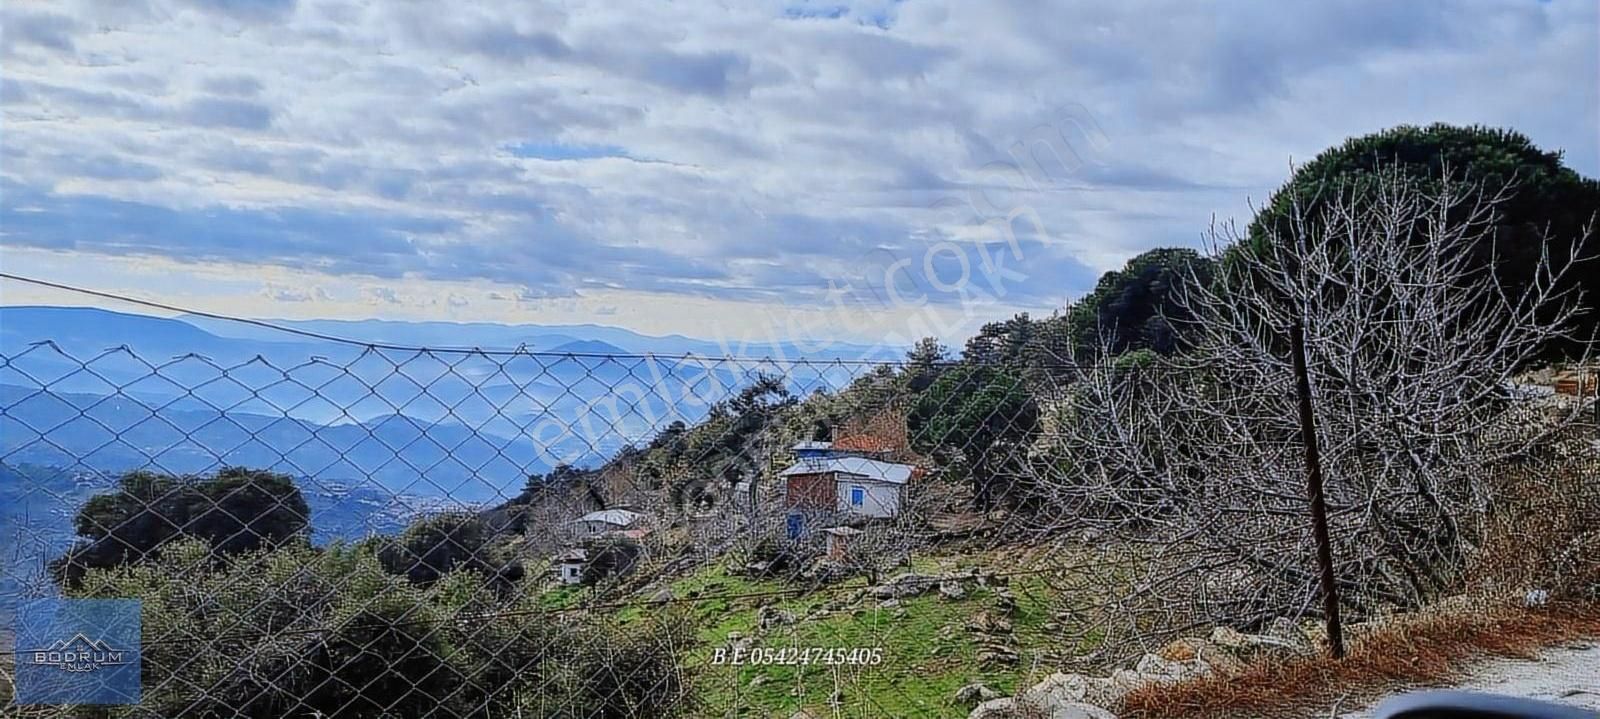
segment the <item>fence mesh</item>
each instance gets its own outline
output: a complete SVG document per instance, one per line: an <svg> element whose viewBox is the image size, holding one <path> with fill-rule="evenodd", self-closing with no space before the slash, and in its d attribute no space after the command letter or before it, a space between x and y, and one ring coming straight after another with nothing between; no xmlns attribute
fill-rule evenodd
<svg viewBox="0 0 1600 719"><path fill-rule="evenodd" d="M143 693L136 707L12 707L33 716L439 716L964 716L976 701L1019 691L1058 670L1106 674L1184 635L1205 636L1219 625L1315 647L1319 607L1289 374L1224 402L1229 386L1243 382L1230 368L1184 366L1161 359L1112 365L925 357L893 362L281 345L270 354L234 356L226 346L156 357L123 346L89 354L48 341L5 349L0 368L0 483L6 552L5 613L40 596L141 599ZM1427 468L1394 463L1423 444L1384 445L1418 428L1340 437L1340 417L1361 418L1364 404L1324 388L1331 514L1345 604L1359 622L1461 591L1593 592L1599 504L1591 389L1547 391L1533 380L1498 399L1503 425L1457 442L1428 444ZM7 637L7 685L28 650Z"/></svg>

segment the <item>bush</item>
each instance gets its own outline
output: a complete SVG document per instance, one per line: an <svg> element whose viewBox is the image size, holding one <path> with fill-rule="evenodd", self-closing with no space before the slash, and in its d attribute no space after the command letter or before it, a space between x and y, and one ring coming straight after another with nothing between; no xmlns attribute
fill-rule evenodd
<svg viewBox="0 0 1600 719"><path fill-rule="evenodd" d="M324 550L298 545L240 553L218 561L207 544L187 538L173 542L144 563L88 570L70 597L135 597L143 600L144 690L140 706L113 710L111 716L370 717L419 716L487 717L492 716L672 717L688 705L687 689L676 668L688 646L686 627L665 620L622 625L577 621L542 612L531 595L510 602L486 586L474 571L451 571L424 587L387 572L369 547L335 545ZM83 708L77 716L106 716L102 708Z"/></svg>
<svg viewBox="0 0 1600 719"><path fill-rule="evenodd" d="M84 539L51 564L52 574L62 586L75 586L87 570L144 561L168 543L185 537L202 541L217 555L230 555L304 539L310 510L293 480L286 475L232 466L208 478L183 478L140 470L122 475L115 491L94 496L74 516L76 534Z"/></svg>
<svg viewBox="0 0 1600 719"><path fill-rule="evenodd" d="M447 512L422 518L413 523L395 541L385 543L379 551L378 556L385 569L394 574L405 576L415 584L428 585L457 569L469 570L489 578L504 587L522 578L523 568L492 543L495 534L476 514L465 512Z"/></svg>

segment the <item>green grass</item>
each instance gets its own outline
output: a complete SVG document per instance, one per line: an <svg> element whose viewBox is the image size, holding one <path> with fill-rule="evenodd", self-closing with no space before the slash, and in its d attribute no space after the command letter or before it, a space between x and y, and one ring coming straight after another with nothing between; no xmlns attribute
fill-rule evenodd
<svg viewBox="0 0 1600 719"><path fill-rule="evenodd" d="M996 592L965 582L969 595L958 601L942 599L933 591L886 609L870 598L810 621L806 615L867 585L861 578L806 594L783 594L799 585L730 575L720 566L708 566L669 584L673 596L695 621L700 645L684 660L696 686L700 717L788 717L804 707L820 718L836 716L829 700L836 690L842 694L838 717L965 717L971 708L953 704L956 689L976 680L1006 694L1059 669L1050 657L1064 652L1086 651L1093 646L1071 646L1071 639L1052 623L1064 583L1043 573L1011 576L1008 589L1017 606L1008 617L1013 627L1011 646L1021 655L1016 666L979 666L979 647L966 626L978 612L996 611ZM838 666L716 665L711 662L714 649L728 646L729 632L740 632L756 648L883 648L883 662L875 666ZM917 557L909 571L937 573L977 566L990 571L1018 571L1024 563L1014 555L960 554L935 558ZM756 629L758 612L767 603L793 613L800 621L762 633ZM561 586L541 598L541 605L565 607L582 602L581 590ZM641 620L658 609L637 604L616 611L613 618L624 623Z"/></svg>
<svg viewBox="0 0 1600 719"><path fill-rule="evenodd" d="M965 626L977 612L992 610L997 601L992 591L976 590L960 601L943 600L934 592L901 601L899 607L884 609L871 599L811 621L803 618L812 610L865 585L859 580L806 596L744 600L715 598L691 603L703 626L700 635L705 644L687 663L695 669L703 716L786 717L804 707L821 716L833 716L828 698L841 691L840 715L848 717L964 717L970 709L953 704L954 691L969 682L982 681L1000 692L1012 692L1026 679L1039 650L1058 648L1061 640L1042 629L1051 617L1052 589L1044 580L1030 577L1027 582L1012 581L1011 591L1018 605L1011 617L1021 661L1014 667L979 667L977 644ZM755 638L751 646L767 648L883 648L883 662L875 666L836 666L713 665L709 661L713 648L726 646L729 631ZM728 576L719 568L710 568L674 585L675 596L683 598L687 589L700 589L703 596L771 591L785 585ZM801 621L757 635L756 616L762 602L793 612ZM939 572L964 565L924 561L913 564L914 571Z"/></svg>

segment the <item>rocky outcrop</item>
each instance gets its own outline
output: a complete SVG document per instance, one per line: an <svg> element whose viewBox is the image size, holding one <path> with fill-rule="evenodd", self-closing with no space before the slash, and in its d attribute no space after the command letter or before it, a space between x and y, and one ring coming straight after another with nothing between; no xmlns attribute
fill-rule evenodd
<svg viewBox="0 0 1600 719"><path fill-rule="evenodd" d="M1317 635L1287 619L1273 621L1259 634L1247 634L1228 627L1217 627L1208 638L1186 637L1170 642L1156 651L1142 655L1131 668L1122 668L1103 678L1073 673L1054 673L1016 696L985 700L974 709L968 719L1116 719L1111 709L1117 707L1128 693L1144 687L1166 685L1220 674L1225 675L1241 671L1248 660L1262 656L1307 654L1317 651ZM980 612L969 621L967 628L980 638L1009 634L1012 625L1002 612Z"/></svg>
<svg viewBox="0 0 1600 719"><path fill-rule="evenodd" d="M760 607L757 613L757 625L762 630L768 630L776 627L795 623L796 618L793 612L770 605Z"/></svg>
<svg viewBox="0 0 1600 719"><path fill-rule="evenodd" d="M958 689L953 697L957 704L965 706L978 704L995 699L1000 698L1001 694L981 682L974 682Z"/></svg>
<svg viewBox="0 0 1600 719"><path fill-rule="evenodd" d="M925 574L905 573L894 577L877 586L872 587L868 592L874 597L880 599L896 599L917 596L939 585L941 580L938 576Z"/></svg>

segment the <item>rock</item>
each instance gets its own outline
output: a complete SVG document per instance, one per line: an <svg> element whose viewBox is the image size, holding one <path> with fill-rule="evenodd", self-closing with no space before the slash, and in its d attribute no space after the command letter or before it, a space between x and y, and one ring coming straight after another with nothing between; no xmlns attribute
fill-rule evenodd
<svg viewBox="0 0 1600 719"><path fill-rule="evenodd" d="M1080 674L1053 673L1026 691L1026 696L1032 700L1039 702L1047 701L1056 704L1074 703L1083 701L1087 692L1087 682L1085 677Z"/></svg>
<svg viewBox="0 0 1600 719"><path fill-rule="evenodd" d="M752 678L748 684L748 688L756 688L766 683L767 679L767 675L763 674L758 674Z"/></svg>
<svg viewBox="0 0 1600 719"><path fill-rule="evenodd" d="M1015 650L1005 646L989 646L980 649L977 655L978 662L983 665L1015 665L1019 660L1019 655Z"/></svg>
<svg viewBox="0 0 1600 719"><path fill-rule="evenodd" d="M670 602L674 599L674 595L670 587L660 589L650 597L650 601L654 603L666 603Z"/></svg>
<svg viewBox="0 0 1600 719"><path fill-rule="evenodd" d="M1013 698L1002 697L985 701L981 703L968 715L968 719L1017 719L1016 702Z"/></svg>
<svg viewBox="0 0 1600 719"><path fill-rule="evenodd" d="M870 589L871 595L879 599L902 598L919 595L938 585L939 578L931 575L909 573L896 576L881 584Z"/></svg>
<svg viewBox="0 0 1600 719"><path fill-rule="evenodd" d="M964 686L957 690L954 697L955 701L961 705L975 705L1000 697L999 693L981 682L975 682Z"/></svg>
<svg viewBox="0 0 1600 719"><path fill-rule="evenodd" d="M1073 703L1055 707L1050 719L1118 719L1115 714L1104 708L1086 703Z"/></svg>
<svg viewBox="0 0 1600 719"><path fill-rule="evenodd" d="M968 630L975 633L994 634L1010 634L1013 630L1013 623L1008 619L992 612L984 611L974 615L967 625Z"/></svg>
<svg viewBox="0 0 1600 719"><path fill-rule="evenodd" d="M987 588L1002 587L1006 586L1009 582L1009 578L1003 575L989 574L981 574L976 578L979 585Z"/></svg>
<svg viewBox="0 0 1600 719"><path fill-rule="evenodd" d="M976 581L980 575L977 567L967 567L969 568L953 570L946 572L940 576L941 581L952 581L956 582L967 581Z"/></svg>
<svg viewBox="0 0 1600 719"><path fill-rule="evenodd" d="M1260 654L1304 654L1314 651L1313 645L1308 637L1297 628L1288 636L1279 636L1263 634L1245 634L1226 627L1216 627L1210 636L1210 641L1215 645L1226 648L1238 656L1247 658Z"/></svg>
<svg viewBox="0 0 1600 719"><path fill-rule="evenodd" d="M816 715L806 710L802 709L790 715L788 719L819 719Z"/></svg>
<svg viewBox="0 0 1600 719"><path fill-rule="evenodd" d="M1084 703L1105 707L1112 707L1118 705L1130 688L1120 685L1111 678L1101 677L1087 677L1085 681L1085 693L1083 699Z"/></svg>
<svg viewBox="0 0 1600 719"><path fill-rule="evenodd" d="M1213 672L1226 675L1236 674L1244 669L1244 663L1232 654L1207 642L1197 647L1197 659L1205 664Z"/></svg>
<svg viewBox="0 0 1600 719"><path fill-rule="evenodd" d="M1523 602L1525 607L1532 608L1543 607L1547 605L1549 601L1550 593L1544 589L1530 589L1525 594Z"/></svg>
<svg viewBox="0 0 1600 719"><path fill-rule="evenodd" d="M953 601L963 599L966 595L966 591L959 582L946 580L941 582L938 587L939 594L942 598Z"/></svg>
<svg viewBox="0 0 1600 719"><path fill-rule="evenodd" d="M1162 658L1173 661L1185 661L1199 658L1202 646L1210 644L1206 640L1192 637L1187 637L1171 641L1156 652Z"/></svg>
<svg viewBox="0 0 1600 719"><path fill-rule="evenodd" d="M891 598L882 601L878 606L882 609L893 609L900 606L900 600L895 598Z"/></svg>
<svg viewBox="0 0 1600 719"><path fill-rule="evenodd" d="M1178 681L1206 676L1212 672L1208 664L1199 658L1181 661L1167 659L1157 654L1145 654L1135 667L1135 671L1143 675L1160 678L1161 681Z"/></svg>
<svg viewBox="0 0 1600 719"><path fill-rule="evenodd" d="M783 625L792 624L796 621L795 615L790 611L769 605L759 608L757 615L757 622L759 627L764 630Z"/></svg>
<svg viewBox="0 0 1600 719"><path fill-rule="evenodd" d="M1134 670L1140 674L1155 675L1181 676L1184 672L1184 666L1182 662L1166 659L1156 654L1146 653L1137 663Z"/></svg>
<svg viewBox="0 0 1600 719"><path fill-rule="evenodd" d="M995 605L998 610L1008 615L1014 613L1016 609L1016 597L1006 590L998 590L995 595Z"/></svg>
<svg viewBox="0 0 1600 719"><path fill-rule="evenodd" d="M1214 628L1209 638L1210 642L1217 645L1234 649L1245 649L1249 644L1248 636L1229 627L1219 626Z"/></svg>
<svg viewBox="0 0 1600 719"><path fill-rule="evenodd" d="M1110 680L1114 686L1124 694L1144 686L1151 682L1147 676L1139 672L1128 669L1118 669L1111 675Z"/></svg>
<svg viewBox="0 0 1600 719"><path fill-rule="evenodd" d="M1075 702L1059 703L1019 702L1019 706L1023 711L1020 716L1043 719L1118 719L1115 715L1106 709L1090 704Z"/></svg>

